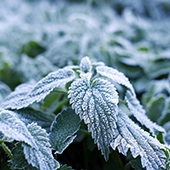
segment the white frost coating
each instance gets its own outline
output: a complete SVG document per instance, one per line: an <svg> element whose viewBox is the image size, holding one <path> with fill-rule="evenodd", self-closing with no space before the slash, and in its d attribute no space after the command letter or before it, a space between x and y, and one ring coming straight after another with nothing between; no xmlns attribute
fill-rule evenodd
<svg viewBox="0 0 170 170"><path fill-rule="evenodd" d="M62 87L67 83L71 81L75 78L75 74L73 70L66 68L62 68L64 69L60 69L54 72L49 73L47 76L42 79L34 86L29 89L28 88L24 89L21 89L17 88L17 91L15 91L10 95L6 99L0 106L2 108L7 108L18 109L26 107L31 104L35 102L38 102L42 100L52 91L56 88L61 87Z"/></svg>
<svg viewBox="0 0 170 170"><path fill-rule="evenodd" d="M13 139L18 141L22 141L28 144L34 148L36 148L37 147L32 136L29 132L26 126L17 116L14 112L5 110L0 110L0 130L4 135L5 136Z"/></svg>
<svg viewBox="0 0 170 170"><path fill-rule="evenodd" d="M99 149L100 149L106 160L108 159L108 155L110 152L110 143L114 136L114 132L116 128L117 114L118 114L117 110L118 106L117 107L118 101L118 95L116 91L115 87L113 84L106 80L101 78L97 78L92 81L90 85L90 83L87 77L83 77L83 78L75 80L71 85L68 94L69 92L70 103L72 104L72 108L76 110L75 111L84 121L88 126L88 130L93 133L92 134L93 139L94 137L94 142L97 143Z"/></svg>
<svg viewBox="0 0 170 170"><path fill-rule="evenodd" d="M37 146L37 149L33 148L32 147L28 145L23 143L22 146L24 149L24 151L25 157L29 164L30 164L34 167L35 167L40 170L53 170L60 167L59 163L54 159L51 151L51 147L49 141L48 135L45 130L41 128L41 127L34 123L27 125L29 131L33 137L35 142Z"/></svg>
<svg viewBox="0 0 170 170"><path fill-rule="evenodd" d="M132 95L128 90L125 97L125 99L131 112L140 123L149 129L152 134L155 135L159 132L164 132L164 129L160 126L150 120L147 116L145 111L140 104L136 97L137 96Z"/></svg>
<svg viewBox="0 0 170 170"><path fill-rule="evenodd" d="M115 82L122 85L126 87L131 91L133 95L135 95L135 91L134 91L133 87L126 76L122 73L118 71L117 70L107 66L98 66L96 69L97 71L100 75L108 78L114 82Z"/></svg>
<svg viewBox="0 0 170 170"><path fill-rule="evenodd" d="M126 157L129 148L131 152L133 157L135 158L140 155L142 167L146 167L147 170L160 170L161 168L165 168L165 153L160 149L164 146L156 139L152 137L138 126L125 114L120 111L117 117L117 135L116 135L111 143L111 147L114 149L118 149L120 153L124 154Z"/></svg>

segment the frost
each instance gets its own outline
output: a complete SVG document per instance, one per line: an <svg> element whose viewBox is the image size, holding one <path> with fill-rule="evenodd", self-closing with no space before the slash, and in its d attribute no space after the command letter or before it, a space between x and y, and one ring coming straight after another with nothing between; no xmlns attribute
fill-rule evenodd
<svg viewBox="0 0 170 170"><path fill-rule="evenodd" d="M98 78L95 79L90 83L86 77L83 77L83 78L75 80L71 85L69 91L69 96L71 105L72 103L72 108L76 110L75 111L84 121L88 126L88 130L93 133L92 134L93 139L94 137L94 142L97 143L99 149L100 149L106 160L108 159L108 155L110 152L110 148L109 150L111 140L113 139L114 133L116 127L117 115L118 114L117 109L118 99L118 95L115 88L113 84L106 80Z"/></svg>
<svg viewBox="0 0 170 170"><path fill-rule="evenodd" d="M71 69L65 68L61 69L60 69L54 72L49 73L47 76L42 79L34 86L29 89L27 88L19 88L18 86L17 90L12 93L6 99L0 106L2 108L7 108L18 109L26 107L34 102L38 102L44 99L50 92L56 88L64 86L67 83L75 78L75 74L74 73Z"/></svg>
<svg viewBox="0 0 170 170"><path fill-rule="evenodd" d="M36 147L34 140L32 136L29 132L26 126L18 117L14 112L5 110L0 110L0 130L4 135L5 136L14 139L18 141L22 141L32 146L32 147Z"/></svg>
<svg viewBox="0 0 170 170"><path fill-rule="evenodd" d="M118 71L117 70L110 67L104 66L98 66L96 69L98 73L102 76L106 77L112 81L114 82L122 85L129 89L132 93L134 96L135 94L135 92L131 84L126 76L122 73Z"/></svg>
<svg viewBox="0 0 170 170"><path fill-rule="evenodd" d="M146 167L146 170L160 170L161 168L165 168L165 155L162 149L164 146L160 144L158 140L152 137L138 126L125 114L120 111L117 117L117 134L114 139L111 143L111 146L113 149L117 148L122 154L127 155L127 151L130 149L131 152L133 157L135 158L140 155L142 167Z"/></svg>
<svg viewBox="0 0 170 170"><path fill-rule="evenodd" d="M51 148L48 137L46 131L36 124L34 123L30 124L27 126L18 118L17 114L11 111L4 110L0 110L0 130L6 137L11 138L15 140L20 141L22 142L22 146L24 149L25 159L26 157L27 162L38 169L42 170L46 169L47 170L52 170L56 168L54 167L59 167L59 163L55 161L53 157L51 152ZM25 160L20 160L23 161Z"/></svg>
<svg viewBox="0 0 170 170"><path fill-rule="evenodd" d="M51 146L57 151L55 152L61 154L66 148L71 143L72 143L76 136L75 132L76 133L79 129L80 125L80 120L79 118L72 109L66 109L68 110L64 111L57 115L53 123L52 123L50 135L50 140Z"/></svg>
<svg viewBox="0 0 170 170"><path fill-rule="evenodd" d="M38 127L35 123L31 123L33 124L28 125L28 129L31 134L34 138L34 140L36 144L37 147L35 148L31 147L31 146L24 143L22 143L22 146L24 151L25 157L28 163L40 170L53 170L57 168L59 168L60 165L59 164L53 157L51 150L51 147L49 141L48 136L44 129L42 129L39 125Z"/></svg>
<svg viewBox="0 0 170 170"><path fill-rule="evenodd" d="M159 132L164 132L164 129L160 126L150 120L147 116L145 111L140 104L136 97L133 95L128 91L127 92L125 98L126 101L131 112L140 123L148 128L153 134L154 135L158 133Z"/></svg>

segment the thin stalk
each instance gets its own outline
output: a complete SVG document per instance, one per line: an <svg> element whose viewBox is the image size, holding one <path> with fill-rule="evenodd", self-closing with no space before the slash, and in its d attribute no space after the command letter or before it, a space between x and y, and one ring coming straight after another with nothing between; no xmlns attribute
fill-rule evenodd
<svg viewBox="0 0 170 170"><path fill-rule="evenodd" d="M6 144L4 143L5 139L4 137L1 141L0 139L0 145L7 154L11 160L13 158L13 154L12 153Z"/></svg>
<svg viewBox="0 0 170 170"><path fill-rule="evenodd" d="M83 129L79 129L79 131L89 136L90 135L90 131L89 133L88 131Z"/></svg>

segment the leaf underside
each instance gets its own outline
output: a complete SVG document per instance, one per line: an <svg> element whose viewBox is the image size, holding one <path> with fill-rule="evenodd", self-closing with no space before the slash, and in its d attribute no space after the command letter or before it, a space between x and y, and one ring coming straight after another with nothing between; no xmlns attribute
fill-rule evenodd
<svg viewBox="0 0 170 170"><path fill-rule="evenodd" d="M160 144L158 140L152 137L148 133L143 130L137 125L125 114L120 111L117 117L117 134L111 144L111 146L113 149L117 148L120 152L126 156L129 148L131 152L133 157L135 158L140 155L142 167L146 167L147 170L160 170L161 168L165 168L165 156L164 151L160 149L164 146Z"/></svg>
<svg viewBox="0 0 170 170"><path fill-rule="evenodd" d="M71 81L75 78L75 74L73 70L68 68L62 68L64 69L60 69L54 72L49 73L47 76L42 79L34 86L32 87L31 85L30 89L26 88L26 89L19 88L8 96L5 101L1 104L0 103L0 108L4 108L5 109L9 108L14 109L18 109L26 107L31 104L35 102L38 102L42 100L52 91L56 88L62 87L67 83Z"/></svg>
<svg viewBox="0 0 170 170"><path fill-rule="evenodd" d="M118 95L115 88L113 84L112 84L108 81L104 79L97 78L90 83L88 79L89 78L83 77L85 78L78 79L73 82L70 87L69 92L70 103L72 104L72 108L76 110L75 111L84 121L88 126L88 130L93 133L92 134L93 139L94 137L94 142L97 143L98 147L101 151L107 161L110 150L110 143L113 138L115 129L116 128L117 114Z"/></svg>

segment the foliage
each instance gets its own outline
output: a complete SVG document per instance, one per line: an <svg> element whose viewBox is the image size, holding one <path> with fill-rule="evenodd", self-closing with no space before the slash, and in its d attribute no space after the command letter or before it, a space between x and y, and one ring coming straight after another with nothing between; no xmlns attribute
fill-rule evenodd
<svg viewBox="0 0 170 170"><path fill-rule="evenodd" d="M129 0L122 1L72 0L63 1L17 0L13 2L1 0L0 13L0 29L1 33L0 46L0 163L0 169L97 169L119 169L123 170L134 169L145 169L149 170L156 169L169 169L170 120L170 81L169 77L170 63L169 51L170 45L169 15L170 3L166 0L156 0L151 3L146 0L133 1Z"/></svg>
<svg viewBox="0 0 170 170"><path fill-rule="evenodd" d="M88 57L84 57L81 61L79 66L75 67L66 67L50 73L34 85L31 86L25 85L26 88L23 88L24 85L20 86L5 99L0 105L1 110L0 115L0 129L3 135L1 141L4 145L10 138L10 142L18 141L12 153L8 148L12 164L12 169L22 168L45 169L55 169L60 167L59 163L54 158L51 153L51 149L55 149L55 153L62 154L65 149L72 143L76 136L77 131L80 129L80 119L74 114L78 114L81 120L83 120L87 127L88 132L91 132L91 135L98 148L104 156L106 162L109 158L110 148L115 149L117 148L119 152L127 156L128 149L130 150L133 158L140 156L141 158L141 166L146 168L148 170L166 168L166 157L163 150L167 150L165 145L161 144L158 139L154 137L158 132L163 132L163 129L149 120L143 111L141 106L137 99L133 88L128 79L120 72L110 67L104 66L104 63L91 63ZM40 102L54 90L54 89L59 92L63 91L70 100L70 103L75 111L68 109L56 115L48 134L41 126L37 125L39 120L34 119L29 115L29 111L23 112L27 107L36 102ZM148 128L152 132L154 136L143 130L129 118L129 116L120 109L118 105L120 101L124 100L125 105L129 111L131 115L135 116L140 123ZM123 85L125 91L127 91L121 100L119 94L123 90L116 88L116 84ZM23 108L22 112L29 116L23 118L22 120L22 115L16 111ZM146 125L138 114L142 115L147 123ZM35 123L27 123L31 118ZM42 113L37 112L37 116ZM40 104L40 109L43 104ZM13 111L8 110L13 108ZM31 112L35 113L32 109Z"/></svg>

